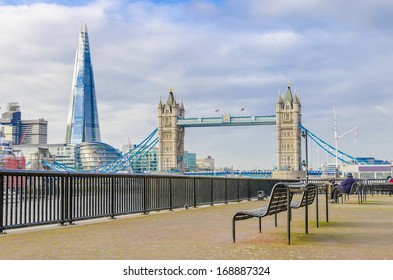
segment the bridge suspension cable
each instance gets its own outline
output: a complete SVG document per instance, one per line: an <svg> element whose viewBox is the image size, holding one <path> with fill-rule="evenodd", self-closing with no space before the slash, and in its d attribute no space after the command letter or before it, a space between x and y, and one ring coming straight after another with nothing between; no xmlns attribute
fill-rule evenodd
<svg viewBox="0 0 393 280"><path fill-rule="evenodd" d="M299 125L301 129L307 132L307 136L320 147L324 150L329 154L338 159L342 162L349 164L349 163L362 164L367 164L367 162L363 161L344 152L336 149L336 148L332 146L314 134L306 128L300 123ZM337 151L337 155L336 156L336 151Z"/></svg>
<svg viewBox="0 0 393 280"><path fill-rule="evenodd" d="M130 167L134 163L145 156L158 142L158 137L156 137L152 140L156 133L157 133L158 129L155 129L147 138L137 145L122 157L116 161L105 166L97 168L95 171L97 172L112 173L122 171Z"/></svg>
<svg viewBox="0 0 393 280"><path fill-rule="evenodd" d="M53 163L47 162L49 161L42 160L42 164L46 166L52 170L57 171L77 172L79 171L81 171L76 169L60 163L55 161Z"/></svg>
<svg viewBox="0 0 393 280"><path fill-rule="evenodd" d="M147 136L144 140L131 149L125 154L117 160L108 164L89 170L82 170L73 168L55 161L51 163L44 160L42 162L43 164L51 169L56 171L79 172L91 172L110 173L114 173L125 170L142 158L152 149L157 145L159 137L155 137L157 133L158 129L156 128L152 133Z"/></svg>

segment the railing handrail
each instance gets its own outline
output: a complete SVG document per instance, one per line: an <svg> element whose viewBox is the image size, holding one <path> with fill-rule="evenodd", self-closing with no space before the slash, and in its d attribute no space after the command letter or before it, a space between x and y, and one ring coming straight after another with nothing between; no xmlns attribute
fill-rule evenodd
<svg viewBox="0 0 393 280"><path fill-rule="evenodd" d="M102 217L112 217L120 215L135 213L147 213L151 211L177 208L181 208L185 205L196 206L247 200L257 197L257 191L263 191L269 195L273 186L281 180L258 178L243 178L204 176L187 176L168 174L141 174L115 173L111 174L95 173L64 172L42 171L0 170L0 233L6 229L56 223L71 223L78 220Z"/></svg>

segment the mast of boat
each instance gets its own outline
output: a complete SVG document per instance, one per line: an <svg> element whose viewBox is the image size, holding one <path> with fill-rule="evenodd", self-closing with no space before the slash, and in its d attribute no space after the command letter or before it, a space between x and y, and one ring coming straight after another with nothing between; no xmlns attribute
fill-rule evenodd
<svg viewBox="0 0 393 280"><path fill-rule="evenodd" d="M338 168L338 139L355 130L357 131L358 127L356 126L343 134L339 136L338 137L337 130L337 122L336 107L336 103L335 101L333 109L334 111L334 129L335 147L335 153L336 163L335 161L336 169L336 178L338 178L338 173L339 175Z"/></svg>

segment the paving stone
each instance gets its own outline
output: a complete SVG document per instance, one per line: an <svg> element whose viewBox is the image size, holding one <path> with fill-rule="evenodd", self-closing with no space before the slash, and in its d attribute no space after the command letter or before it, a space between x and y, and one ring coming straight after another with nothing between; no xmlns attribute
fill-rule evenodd
<svg viewBox="0 0 393 280"><path fill-rule="evenodd" d="M148 215L138 214L119 217L115 219L100 219L84 222L77 222L73 225L63 226L56 225L14 230L7 230L6 234L0 235L0 260L183 260L244 260L257 259L288 260L292 259L303 260L341 260L347 259L358 260L362 259L371 260L393 259L393 197L379 195L369 196L365 203L359 205L356 198L341 204L329 204L329 224L325 221L323 196L320 196L320 226L316 229L315 216L315 205L310 206L309 234L304 234L304 208L294 210L291 231L291 245L287 245L286 232L286 212L278 215L279 226L275 229L273 216L262 219L263 232L259 234L257 218L237 222L237 243L232 243L232 217L237 210L252 209L264 205L267 201L251 201L168 211L153 212Z"/></svg>

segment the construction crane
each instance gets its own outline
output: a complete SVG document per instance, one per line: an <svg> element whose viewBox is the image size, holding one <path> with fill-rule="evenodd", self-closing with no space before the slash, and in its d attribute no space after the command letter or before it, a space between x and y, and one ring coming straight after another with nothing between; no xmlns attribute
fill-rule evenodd
<svg viewBox="0 0 393 280"><path fill-rule="evenodd" d="M24 131L20 141L19 144L20 145L22 145L27 134L29 127L26 127L25 131Z"/></svg>

